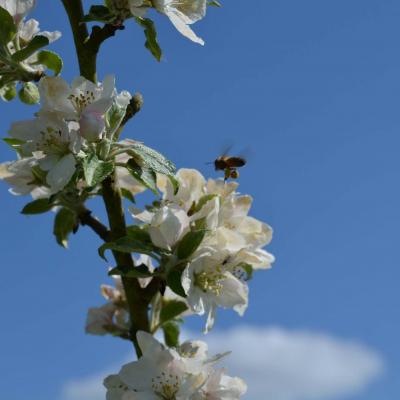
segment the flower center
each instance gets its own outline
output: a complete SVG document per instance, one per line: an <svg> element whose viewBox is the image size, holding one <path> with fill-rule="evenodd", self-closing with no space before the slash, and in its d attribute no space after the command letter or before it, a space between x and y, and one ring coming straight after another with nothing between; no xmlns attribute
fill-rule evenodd
<svg viewBox="0 0 400 400"><path fill-rule="evenodd" d="M223 288L222 282L225 278L222 272L222 266L217 266L215 272L205 271L195 274L194 278L194 282L195 286L199 287L204 293L210 292L218 296L220 295Z"/></svg>
<svg viewBox="0 0 400 400"><path fill-rule="evenodd" d="M95 96L93 92L88 90L86 92L82 92L78 95L71 94L68 98L71 102L78 114L81 114L84 109L95 100Z"/></svg>
<svg viewBox="0 0 400 400"><path fill-rule="evenodd" d="M165 400L176 400L176 395L179 390L179 380L178 376L163 372L158 376L152 378L152 389L156 395L158 395L160 399Z"/></svg>
<svg viewBox="0 0 400 400"><path fill-rule="evenodd" d="M61 129L55 129L51 127L47 127L45 131L40 131L41 137L40 141L36 143L36 150L43 151L46 153L61 154L59 155L65 154L68 150L68 143L62 140L62 133Z"/></svg>

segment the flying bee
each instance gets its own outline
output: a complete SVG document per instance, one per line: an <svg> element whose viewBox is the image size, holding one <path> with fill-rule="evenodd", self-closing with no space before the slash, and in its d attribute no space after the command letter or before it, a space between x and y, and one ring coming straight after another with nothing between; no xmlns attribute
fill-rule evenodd
<svg viewBox="0 0 400 400"><path fill-rule="evenodd" d="M246 160L241 157L223 155L219 157L214 161L214 166L216 171L224 171L224 177L225 181L230 178L232 179L236 179L239 177L239 173L238 168L242 167L246 165Z"/></svg>

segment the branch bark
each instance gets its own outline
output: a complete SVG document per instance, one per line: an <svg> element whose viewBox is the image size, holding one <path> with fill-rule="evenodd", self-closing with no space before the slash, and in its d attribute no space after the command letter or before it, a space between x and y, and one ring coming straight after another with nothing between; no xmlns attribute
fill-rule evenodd
<svg viewBox="0 0 400 400"><path fill-rule="evenodd" d="M84 12L81 0L61 0L68 15L74 39L81 76L94 82L97 81L96 71L97 57L101 44L109 37L114 35L115 31L122 28L117 26L106 25L102 28L95 28L89 37L87 26L83 21ZM107 233L90 214L83 215L82 223L91 226L105 241L115 240L126 235L126 225L120 189L115 184L115 174L105 179L102 184L102 194L108 217L110 229ZM138 356L142 355L136 339L136 333L140 330L150 332L148 309L157 282L152 283L149 290L141 288L137 279L123 277L122 280L128 303L131 324L130 335ZM114 251L113 254L118 266L125 266L134 267L134 263L131 255ZM130 118L139 110L140 106L135 103Z"/></svg>

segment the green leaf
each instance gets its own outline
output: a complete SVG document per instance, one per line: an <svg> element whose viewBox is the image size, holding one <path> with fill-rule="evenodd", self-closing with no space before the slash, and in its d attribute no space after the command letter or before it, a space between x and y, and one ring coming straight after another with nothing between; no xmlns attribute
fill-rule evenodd
<svg viewBox="0 0 400 400"><path fill-rule="evenodd" d="M162 326L163 331L164 335L164 340L165 344L169 347L178 347L179 345L179 337L180 331L179 324L175 322L168 322Z"/></svg>
<svg viewBox="0 0 400 400"><path fill-rule="evenodd" d="M135 203L135 199L133 195L129 190L125 188L121 188L121 193L123 197L127 199L133 203Z"/></svg>
<svg viewBox="0 0 400 400"><path fill-rule="evenodd" d="M40 35L36 35L38 36L34 36L27 46L20 50L16 52L12 55L12 59L15 61L20 62L28 58L29 57L38 50L43 47L47 46L49 44L49 40L47 37Z"/></svg>
<svg viewBox="0 0 400 400"><path fill-rule="evenodd" d="M21 140L13 138L3 138L2 140L6 143L14 150L18 153L21 151L21 144L22 146L25 142Z"/></svg>
<svg viewBox="0 0 400 400"><path fill-rule="evenodd" d="M46 66L49 69L53 71L55 75L59 75L63 67L63 61L60 56L56 53L51 51L45 50L43 50L38 53L37 58L38 56L38 61L34 64L38 64Z"/></svg>
<svg viewBox="0 0 400 400"><path fill-rule="evenodd" d="M174 319L180 315L188 309L187 305L184 302L176 300L172 300L164 302L160 315L160 323L162 324L169 321Z"/></svg>
<svg viewBox="0 0 400 400"><path fill-rule="evenodd" d="M122 276L130 278L145 278L152 277L153 275L149 270L147 266L143 264L133 268L132 267L124 266L119 266L114 268L109 271L108 275L113 276Z"/></svg>
<svg viewBox="0 0 400 400"><path fill-rule="evenodd" d="M175 165L169 160L160 153L153 149L146 146L141 143L133 143L129 145L128 154L132 155L138 165L143 165L156 172L165 175L172 175L175 173L176 169Z"/></svg>
<svg viewBox="0 0 400 400"><path fill-rule="evenodd" d="M153 246L151 239L151 238L148 232L137 225L132 225L127 227L127 236L132 239L139 241L151 247Z"/></svg>
<svg viewBox="0 0 400 400"><path fill-rule="evenodd" d="M245 272L246 276L242 278L247 281L251 279L253 275L253 266L247 263L242 263L237 266L240 267Z"/></svg>
<svg viewBox="0 0 400 400"><path fill-rule="evenodd" d="M179 182L175 177L174 175L168 175L168 177L173 187L174 191L174 195L176 195L178 193L179 189Z"/></svg>
<svg viewBox="0 0 400 400"><path fill-rule="evenodd" d="M211 1L209 1L206 3L210 6L218 7L219 8L223 6L217 1L215 0Z"/></svg>
<svg viewBox="0 0 400 400"><path fill-rule="evenodd" d="M98 159L98 158L95 154L91 154L85 159L83 163L83 167L85 179L89 187L90 186L95 186L103 181L106 177L112 173L114 167L112 162L106 162Z"/></svg>
<svg viewBox="0 0 400 400"><path fill-rule="evenodd" d="M33 82L26 82L25 84L24 82L19 92L19 97L22 102L26 104L31 105L37 104L40 100L40 96L38 88Z"/></svg>
<svg viewBox="0 0 400 400"><path fill-rule="evenodd" d="M144 32L146 39L145 46L152 54L159 62L162 56L162 51L158 43L157 38L157 34L155 26L151 19L145 18L135 17L137 23L144 28Z"/></svg>
<svg viewBox="0 0 400 400"><path fill-rule="evenodd" d="M25 205L21 212L21 213L26 215L39 214L44 213L51 210L54 206L55 205L50 202L49 203L49 199L37 199Z"/></svg>
<svg viewBox="0 0 400 400"><path fill-rule="evenodd" d="M101 246L98 250L100 257L107 261L105 254L105 250L110 250L125 253L136 253L149 254L153 251L153 247L134 238L127 236L125 236L113 242L106 243Z"/></svg>
<svg viewBox="0 0 400 400"><path fill-rule="evenodd" d="M207 231L205 230L197 230L195 231L191 231L186 234L179 243L177 250L177 255L179 259L183 260L189 258L197 249L200 245Z"/></svg>
<svg viewBox="0 0 400 400"><path fill-rule="evenodd" d="M130 159L127 164L126 167L130 174L137 180L152 191L156 196L158 193L156 182L156 173L151 169L145 166L139 166L134 159Z"/></svg>
<svg viewBox="0 0 400 400"><path fill-rule="evenodd" d="M17 31L17 27L12 16L5 8L1 7L0 8L0 43L4 44L5 45L9 43L14 37Z"/></svg>
<svg viewBox="0 0 400 400"><path fill-rule="evenodd" d="M184 268L175 268L171 271L170 271L167 277L167 284L173 292L177 294L182 297L186 298L187 296L182 286L181 279Z"/></svg>
<svg viewBox="0 0 400 400"><path fill-rule="evenodd" d="M84 22L89 22L96 21L106 23L112 22L115 18L115 17L109 9L109 8L103 5L92 5L89 10L88 14L84 16L83 21Z"/></svg>
<svg viewBox="0 0 400 400"><path fill-rule="evenodd" d="M66 248L68 247L68 235L72 232L77 228L78 222L76 214L72 211L66 208L61 208L57 214L55 218L54 223L53 232L56 238L58 244Z"/></svg>

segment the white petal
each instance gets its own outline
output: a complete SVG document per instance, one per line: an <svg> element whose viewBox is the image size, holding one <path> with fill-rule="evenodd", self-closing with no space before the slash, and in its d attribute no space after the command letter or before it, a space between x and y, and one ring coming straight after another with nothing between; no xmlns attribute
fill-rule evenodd
<svg viewBox="0 0 400 400"><path fill-rule="evenodd" d="M76 164L75 158L72 154L68 154L59 160L57 164L50 170L47 176L46 180L49 185L51 189L54 193L59 191L65 187L65 186L70 180L75 172L75 168Z"/></svg>
<svg viewBox="0 0 400 400"><path fill-rule="evenodd" d="M185 22L185 18L182 17L182 12L181 14L178 10L172 9L173 10L168 10L167 9L166 14L172 23L175 27L182 35L186 37L192 41L201 45L204 45L204 41L196 35L193 31Z"/></svg>

